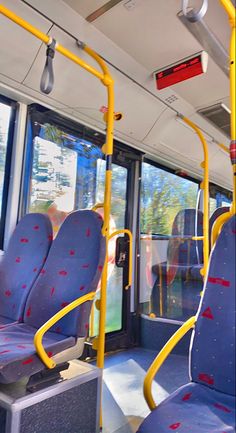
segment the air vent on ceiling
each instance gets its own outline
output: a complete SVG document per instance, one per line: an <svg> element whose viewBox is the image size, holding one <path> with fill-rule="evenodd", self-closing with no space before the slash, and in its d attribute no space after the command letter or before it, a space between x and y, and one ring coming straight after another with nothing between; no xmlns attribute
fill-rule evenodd
<svg viewBox="0 0 236 433"><path fill-rule="evenodd" d="M173 94L173 95L170 96L165 99L166 102L170 104L171 104L178 100L177 96Z"/></svg>
<svg viewBox="0 0 236 433"><path fill-rule="evenodd" d="M197 112L206 118L218 128L225 134L229 137L230 137L230 110L223 103L219 103L199 110Z"/></svg>

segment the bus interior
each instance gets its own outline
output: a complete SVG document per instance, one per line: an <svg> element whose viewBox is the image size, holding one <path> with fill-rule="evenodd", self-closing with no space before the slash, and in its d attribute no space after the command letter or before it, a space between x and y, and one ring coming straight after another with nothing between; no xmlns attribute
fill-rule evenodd
<svg viewBox="0 0 236 433"><path fill-rule="evenodd" d="M226 433L235 432L235 299L236 171L235 0L2 0L0 7L0 402L0 433Z"/></svg>

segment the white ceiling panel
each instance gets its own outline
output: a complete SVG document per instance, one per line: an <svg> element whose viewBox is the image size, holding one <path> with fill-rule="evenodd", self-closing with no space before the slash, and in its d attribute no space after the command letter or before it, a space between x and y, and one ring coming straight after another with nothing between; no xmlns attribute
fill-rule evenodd
<svg viewBox="0 0 236 433"><path fill-rule="evenodd" d="M1 43L0 48L0 73L5 75L19 82L23 80L28 72L40 46L41 42L33 36L2 15L0 15L0 39ZM33 25L38 28L43 32L47 33L51 25L49 21L42 17L20 1L21 0L4 0L4 6L8 8Z"/></svg>
<svg viewBox="0 0 236 433"><path fill-rule="evenodd" d="M124 6L124 1L111 9L95 21L93 24L120 47L126 51L138 61L150 70L164 66L197 51L200 47L198 43L183 25L176 16L181 8L181 0L135 0L135 7L131 10L127 10ZM228 47L230 31L226 14L217 0L209 0L209 8L204 20L225 46ZM73 7L72 3L78 4L77 10L82 9L83 1L64 0ZM188 4L198 7L202 1L194 0Z"/></svg>
<svg viewBox="0 0 236 433"><path fill-rule="evenodd" d="M38 90L32 89L5 76L0 74L0 93L13 99L27 104L31 104L35 102L43 105L46 104L50 105L54 109L63 109L68 108L55 99L49 98L45 95L44 95Z"/></svg>
<svg viewBox="0 0 236 433"><path fill-rule="evenodd" d="M100 83L98 79L92 76L80 67L63 56L60 53L56 52L53 63L55 80L53 91L51 92L50 97L57 99L67 106L80 109L99 110L100 105L106 105L106 94L104 86ZM30 87L35 89L39 89L40 81L46 58L46 47L42 45L32 68L24 83ZM60 44L79 56L89 61L89 63L99 69L97 65L77 47L75 40L54 26L50 32L50 35L54 37Z"/></svg>
<svg viewBox="0 0 236 433"><path fill-rule="evenodd" d="M151 72L201 50L201 46L183 25L176 16L181 8L181 1L171 0L135 0L135 6L131 11L127 10L122 2L107 12L93 23L97 28ZM204 106L227 97L229 93L229 83L227 78L211 58L206 76L200 76L186 82L174 85L172 89L195 107ZM209 7L204 20L212 31L216 34L223 45L228 48L230 36L230 29L226 15L218 0L209 0ZM81 13L87 4L92 2L69 0L64 0L72 7ZM193 0L189 5L198 8L203 0ZM159 92L160 97L164 92Z"/></svg>
<svg viewBox="0 0 236 433"><path fill-rule="evenodd" d="M66 0L66 3L82 16L85 18L93 12L104 5L109 0Z"/></svg>
<svg viewBox="0 0 236 433"><path fill-rule="evenodd" d="M105 89L98 80L76 65L66 59L57 52L54 59L55 83L54 88L50 96L71 108L75 109L80 112L95 120L102 121L102 115L99 110L102 105L107 106L107 95ZM145 137L164 108L163 104L159 102L145 91L134 84L127 78L119 74L116 70L112 71L115 82L115 111L122 111L124 115L123 119L115 125L118 131L125 133L130 136L140 140ZM34 89L39 89L39 84L45 60L45 47L42 47L33 66L24 83L28 86ZM76 45L74 40L59 29L54 27L51 33L57 40L67 48L80 55L82 54ZM82 57L88 59L87 55ZM93 61L89 63L96 65Z"/></svg>
<svg viewBox="0 0 236 433"><path fill-rule="evenodd" d="M226 76L218 67L210 57L209 59L208 69L206 73L188 80L181 83L176 84L173 88L177 93L192 105L196 108L198 108L201 106L208 106L213 104L217 101L221 101L229 96L229 80Z"/></svg>

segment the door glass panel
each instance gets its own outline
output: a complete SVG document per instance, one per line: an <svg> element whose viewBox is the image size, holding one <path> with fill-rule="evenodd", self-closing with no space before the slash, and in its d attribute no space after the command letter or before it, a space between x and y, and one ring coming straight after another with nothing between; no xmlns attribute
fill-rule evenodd
<svg viewBox="0 0 236 433"><path fill-rule="evenodd" d="M8 137L11 113L11 108L10 106L3 103L0 103L0 216L1 214L2 208L3 190L4 186L6 162L7 148Z"/></svg>
<svg viewBox="0 0 236 433"><path fill-rule="evenodd" d="M115 264L115 260L116 238L114 237L109 241L108 258L108 275L107 298L106 332L111 332L121 330L122 326L123 276L123 268L118 268ZM114 164L112 164L112 196L110 222L110 233L116 230L122 229L125 227L126 205L127 181L127 168ZM97 165L97 187L96 202L100 202L103 200L104 192L105 168L105 160L98 160ZM91 335L96 335L98 332L98 315L95 310L95 319L91 327ZM99 292L97 296L99 297Z"/></svg>
<svg viewBox="0 0 236 433"><path fill-rule="evenodd" d="M66 133L55 125L45 123L38 125L38 132L33 139L30 133L28 146L32 154L30 179L28 181L28 212L45 212L50 216L54 230L54 235L56 235L63 221L70 212L76 209L91 209L95 204L104 200L105 163L102 151L93 143ZM108 255L108 277L106 333L122 329L122 315L123 269L115 266L115 258L116 238L110 240ZM110 232L124 228L125 224L126 210L127 169L113 163L112 168L113 177L112 182L112 198L110 224ZM90 328L90 335L96 335L98 331L98 315L96 309L93 310ZM98 287L97 299L100 295L100 287ZM98 209L99 213L103 214L103 209Z"/></svg>
<svg viewBox="0 0 236 433"><path fill-rule="evenodd" d="M199 272L202 266L202 242L192 241L192 236L202 234L202 214L196 211L196 203L198 191L198 184L145 162L142 166L141 199L141 243L140 274L140 300L142 312L152 317L160 317L179 320L184 320L195 313L200 300L200 293L202 289L202 278Z"/></svg>

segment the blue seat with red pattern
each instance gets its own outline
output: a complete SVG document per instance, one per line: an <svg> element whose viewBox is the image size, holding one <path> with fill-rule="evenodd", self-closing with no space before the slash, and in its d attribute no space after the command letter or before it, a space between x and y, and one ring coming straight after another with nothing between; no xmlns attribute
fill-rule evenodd
<svg viewBox="0 0 236 433"><path fill-rule="evenodd" d="M46 259L52 240L52 225L47 215L32 213L24 216L17 225L12 235L7 249L0 264L0 329L10 324L22 321L24 309L27 297L33 284L42 268Z"/></svg>
<svg viewBox="0 0 236 433"><path fill-rule="evenodd" d="M192 340L190 348L190 372L191 382L177 390L156 408L151 413L142 424L137 433L165 433L173 431L180 433L235 433L235 395L236 391L235 376L235 293L235 280L236 216L234 215L224 226L211 253L207 278L205 283L203 297L197 315L197 321L192 336Z"/></svg>
<svg viewBox="0 0 236 433"><path fill-rule="evenodd" d="M95 292L102 273L105 257L105 239L102 233L102 217L95 212L85 210L71 213L64 221L50 250L46 261L38 278L32 288L28 297L24 314L23 323L12 325L0 331L0 383L12 383L24 377L28 377L46 368L36 353L34 342L34 336L38 329L54 315L71 302L90 292ZM87 334L91 302L87 302L72 311L52 327L43 340L43 344L49 356L53 356L53 358L70 348L74 348L79 340L83 340Z"/></svg>
<svg viewBox="0 0 236 433"><path fill-rule="evenodd" d="M203 213L194 209L186 209L178 212L174 220L172 228L172 233L168 243L167 256L167 261L153 266L152 271L156 278L152 291L151 298L152 310L156 315L160 314L159 308L160 304L160 292L162 289L163 310L165 314L168 314L168 308L175 308L180 303L179 307L182 311L182 316L178 319L185 319L191 315L198 308L203 282L200 274L200 270L203 266L203 242L192 240L193 235L203 236ZM178 285L178 294L176 298L173 289ZM179 296L179 290L181 290L181 296Z"/></svg>

